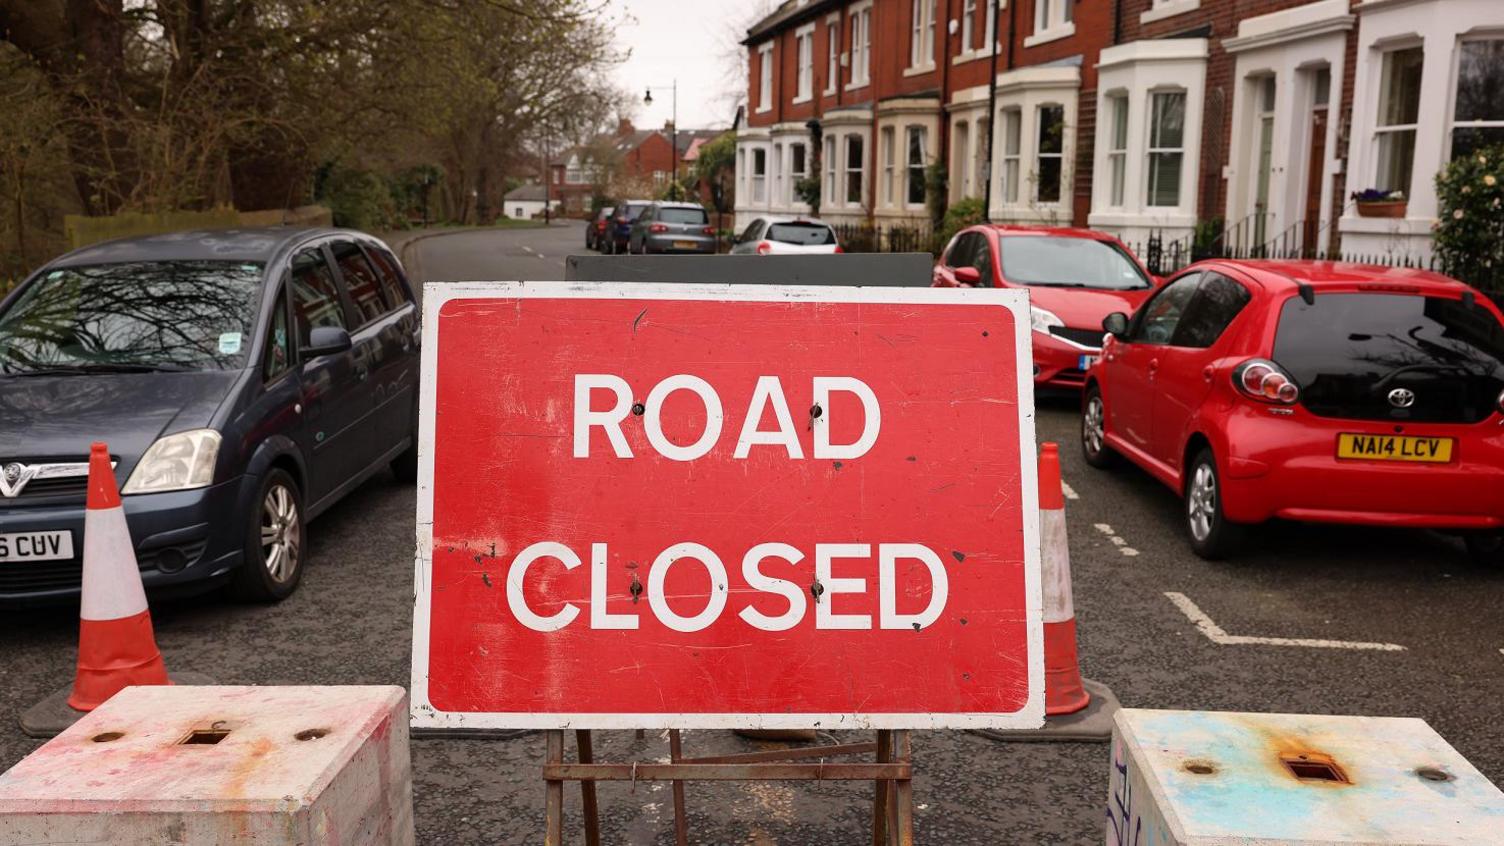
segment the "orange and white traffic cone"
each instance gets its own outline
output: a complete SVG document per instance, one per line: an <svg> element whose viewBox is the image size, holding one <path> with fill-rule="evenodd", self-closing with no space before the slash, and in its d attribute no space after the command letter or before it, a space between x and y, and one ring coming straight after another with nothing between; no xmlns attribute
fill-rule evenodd
<svg viewBox="0 0 1504 846"><path fill-rule="evenodd" d="M83 547L83 567L79 649L76 674L68 705L78 711L91 711L127 685L170 685L164 662L156 644L150 614L106 444L96 442L91 445Z"/></svg>
<svg viewBox="0 0 1504 846"><path fill-rule="evenodd" d="M1057 444L1043 443L1038 463L1045 674L1045 725L1040 729L998 730L983 729L975 732L995 739L1013 741L1107 741L1111 738L1114 715L1121 705L1108 687L1082 677L1079 666L1063 483Z"/></svg>
<svg viewBox="0 0 1504 846"><path fill-rule="evenodd" d="M1079 670L1076 627L1071 584L1069 549L1058 447L1055 443L1044 443L1039 462L1039 496L1044 636L1046 716L1074 714L1088 706L1091 697L1084 688Z"/></svg>

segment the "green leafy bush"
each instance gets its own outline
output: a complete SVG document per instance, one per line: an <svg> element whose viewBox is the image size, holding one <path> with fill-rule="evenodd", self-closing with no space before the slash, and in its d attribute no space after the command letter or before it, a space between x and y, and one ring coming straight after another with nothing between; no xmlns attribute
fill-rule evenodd
<svg viewBox="0 0 1504 846"><path fill-rule="evenodd" d="M985 211L983 198L973 197L959 200L949 205L945 212L940 229L936 236L937 250L943 250L956 233L965 228L985 221Z"/></svg>
<svg viewBox="0 0 1504 846"><path fill-rule="evenodd" d="M1477 150L1450 162L1436 177L1436 187L1440 210L1439 219L1435 226L1435 252L1443 272L1477 287L1494 292L1504 289L1504 222L1504 144Z"/></svg>
<svg viewBox="0 0 1504 846"><path fill-rule="evenodd" d="M398 225L398 216L391 189L384 178L371 171L336 166L329 169L319 185L319 200L331 209L334 225L368 231L382 231Z"/></svg>

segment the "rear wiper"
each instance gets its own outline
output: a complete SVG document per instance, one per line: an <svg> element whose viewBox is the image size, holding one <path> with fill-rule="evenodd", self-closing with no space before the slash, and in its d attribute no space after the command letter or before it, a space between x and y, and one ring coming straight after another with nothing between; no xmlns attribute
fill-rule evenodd
<svg viewBox="0 0 1504 846"><path fill-rule="evenodd" d="M1459 373L1469 375L1473 372L1468 368L1460 364L1438 363L1418 363L1402 366L1390 371L1374 383L1373 390L1379 390L1401 375L1410 372Z"/></svg>

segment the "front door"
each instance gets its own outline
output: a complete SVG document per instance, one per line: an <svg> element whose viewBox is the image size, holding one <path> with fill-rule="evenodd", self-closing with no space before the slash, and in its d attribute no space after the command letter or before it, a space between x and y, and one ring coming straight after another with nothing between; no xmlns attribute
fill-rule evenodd
<svg viewBox="0 0 1504 846"><path fill-rule="evenodd" d="M1258 156L1255 169L1255 199L1251 256L1262 256L1270 234L1274 231L1270 203L1273 156L1274 112L1276 93L1276 77L1270 76L1260 81L1259 108L1257 121L1258 141Z"/></svg>
<svg viewBox="0 0 1504 846"><path fill-rule="evenodd" d="M1310 144L1306 167L1307 180L1305 188L1304 219L1301 244L1304 257L1314 257L1320 246L1321 199L1325 175L1325 159L1330 79L1330 69L1322 68L1312 73L1313 101L1310 125Z"/></svg>
<svg viewBox="0 0 1504 846"><path fill-rule="evenodd" d="M1105 398L1108 430L1125 440L1128 446L1152 458L1154 394L1157 390L1162 356L1173 338L1181 316L1195 292L1201 273L1192 272L1170 282L1161 289L1136 312L1123 342L1114 344L1111 355L1105 357L1102 365L1110 392Z"/></svg>

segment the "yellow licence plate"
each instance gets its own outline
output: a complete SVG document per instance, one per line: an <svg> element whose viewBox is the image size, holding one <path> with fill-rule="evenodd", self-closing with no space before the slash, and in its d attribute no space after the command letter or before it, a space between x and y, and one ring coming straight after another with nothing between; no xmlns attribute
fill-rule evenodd
<svg viewBox="0 0 1504 846"><path fill-rule="evenodd" d="M1453 438L1340 433L1337 442L1337 458L1442 463L1451 461Z"/></svg>
<svg viewBox="0 0 1504 846"><path fill-rule="evenodd" d="M694 249L697 244L693 241L675 241L673 246L677 249Z"/></svg>

